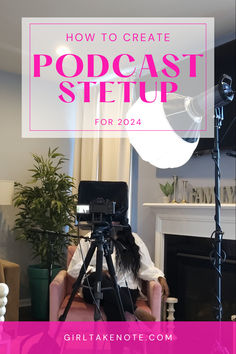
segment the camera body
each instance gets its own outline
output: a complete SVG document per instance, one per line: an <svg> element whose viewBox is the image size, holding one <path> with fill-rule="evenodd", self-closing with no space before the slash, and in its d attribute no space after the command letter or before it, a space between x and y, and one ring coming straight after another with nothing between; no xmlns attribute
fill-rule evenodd
<svg viewBox="0 0 236 354"><path fill-rule="evenodd" d="M81 181L79 185L78 194L77 216L79 223L84 221L90 224L90 225L96 223L96 225L101 224L107 223L112 224L112 222L120 222L120 224L127 224L128 196L128 187L125 182L95 181ZM81 224L81 228L83 228L82 223Z"/></svg>
<svg viewBox="0 0 236 354"><path fill-rule="evenodd" d="M103 197L98 197L90 202L88 205L77 205L77 213L78 221L86 221L93 224L111 223L112 221L112 216L115 215L115 210L116 202L112 201L108 199L104 199Z"/></svg>
<svg viewBox="0 0 236 354"><path fill-rule="evenodd" d="M115 210L116 202L112 201L108 200L110 199L105 199L101 197L99 197L90 202L90 213L101 213L105 215L113 215L115 214Z"/></svg>

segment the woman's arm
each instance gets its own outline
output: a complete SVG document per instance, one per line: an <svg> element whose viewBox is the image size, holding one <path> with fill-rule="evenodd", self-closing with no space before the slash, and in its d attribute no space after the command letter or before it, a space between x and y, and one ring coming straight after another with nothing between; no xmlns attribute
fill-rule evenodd
<svg viewBox="0 0 236 354"><path fill-rule="evenodd" d="M140 268L138 273L138 277L143 280L150 281L154 280L158 280L162 287L162 289L163 295L165 299L169 296L169 288L167 283L163 272L155 266L151 259L149 252L145 244L137 234L133 234L136 243L139 247L140 257Z"/></svg>
<svg viewBox="0 0 236 354"><path fill-rule="evenodd" d="M90 244L91 243L83 239L81 239L71 260L70 264L69 264L67 272L71 277L76 278L78 277L80 270L83 264L83 261L87 254ZM95 267L93 265L89 265L86 273L95 271ZM82 256L83 253L83 257Z"/></svg>

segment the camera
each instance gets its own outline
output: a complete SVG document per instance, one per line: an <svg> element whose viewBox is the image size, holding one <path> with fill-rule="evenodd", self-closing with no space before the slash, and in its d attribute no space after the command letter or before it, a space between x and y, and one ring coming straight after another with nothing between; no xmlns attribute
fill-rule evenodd
<svg viewBox="0 0 236 354"><path fill-rule="evenodd" d="M121 224L127 224L128 196L128 187L125 182L95 181L81 181L79 185L78 194L77 217L79 223L84 221L88 223L92 226L95 222L96 225L107 223L111 224L113 222L111 221L118 222ZM81 229L86 226L81 225Z"/></svg>
<svg viewBox="0 0 236 354"><path fill-rule="evenodd" d="M115 210L116 202L112 201L108 200L110 199L105 199L101 197L99 198L97 198L90 203L90 212L93 213L101 213L107 215L113 215L115 214Z"/></svg>
<svg viewBox="0 0 236 354"><path fill-rule="evenodd" d="M89 205L77 205L77 216L79 221L85 221L93 223L97 223L110 222L112 221L112 216L115 215L115 210L116 202L112 201L108 199L104 199L103 197L98 197L90 202Z"/></svg>

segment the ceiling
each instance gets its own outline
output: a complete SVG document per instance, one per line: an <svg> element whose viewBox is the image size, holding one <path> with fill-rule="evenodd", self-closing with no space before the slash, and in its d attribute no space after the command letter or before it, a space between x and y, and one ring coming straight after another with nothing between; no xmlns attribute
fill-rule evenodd
<svg viewBox="0 0 236 354"><path fill-rule="evenodd" d="M67 0L4 0L0 0L0 70L16 73L20 73L21 69L21 18L24 17L215 17L215 32L216 46L235 38L235 4L234 0L167 0L162 1L154 0L137 0Z"/></svg>

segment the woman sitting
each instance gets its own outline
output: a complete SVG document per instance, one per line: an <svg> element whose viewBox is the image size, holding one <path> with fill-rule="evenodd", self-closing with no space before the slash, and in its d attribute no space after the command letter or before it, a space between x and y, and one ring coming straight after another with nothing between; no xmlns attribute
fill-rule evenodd
<svg viewBox="0 0 236 354"><path fill-rule="evenodd" d="M115 232L114 238L114 251L112 254L112 258L116 273L118 283L120 290L120 294L124 310L133 314L139 319L145 321L154 321L155 319L152 315L145 311L136 307L135 303L140 294L141 288L141 280L148 281L156 280L161 284L164 300L169 296L169 289L163 273L153 264L146 246L139 236L131 231L131 227L127 225L119 231ZM105 289L103 292L103 298L101 302L108 321L120 321L121 317L114 293L114 289ZM91 243L86 240L82 239L76 250L68 268L68 273L72 278L77 278L83 264L83 260L89 249ZM87 269L87 273L84 279L83 284L94 288L96 277L95 269L96 261L96 255L95 253ZM112 281L109 273L107 269L107 265L104 258L103 267L102 288L108 288L112 287ZM91 289L87 287L83 287L83 296L85 301L90 304L94 302L94 297L91 293Z"/></svg>

